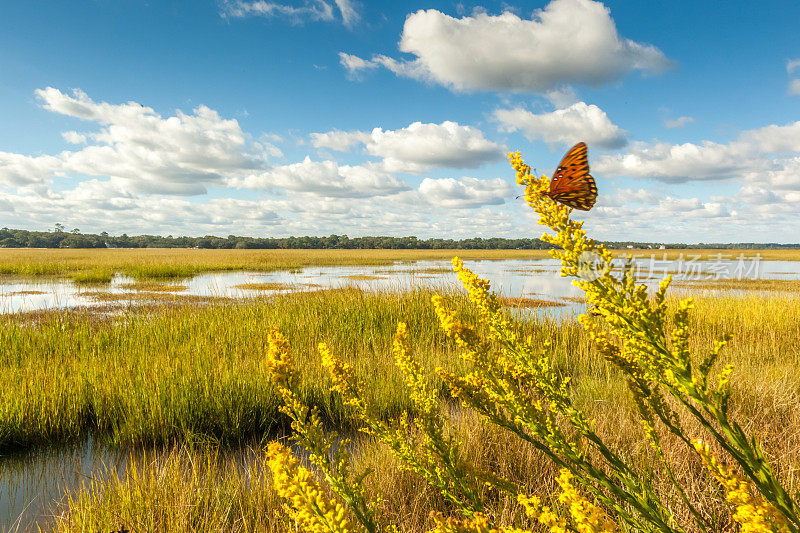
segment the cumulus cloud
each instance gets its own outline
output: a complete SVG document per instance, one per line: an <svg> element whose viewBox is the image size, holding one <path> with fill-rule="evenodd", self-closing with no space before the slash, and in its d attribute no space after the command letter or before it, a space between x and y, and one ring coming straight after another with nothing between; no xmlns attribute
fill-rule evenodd
<svg viewBox="0 0 800 533"><path fill-rule="evenodd" d="M345 54L341 63L352 72L381 65L398 75L440 84L457 91L485 90L494 91L507 90L538 93L546 93L568 84L598 86L618 80L633 70L659 73L671 67L672 63L658 48L621 37L607 7L593 0L552 0L544 9L536 11L529 20L507 11L499 15L479 13L457 19L433 9L417 11L406 18L399 46L400 51L415 55L416 59L406 60L377 55L368 60Z"/></svg>
<svg viewBox="0 0 800 533"><path fill-rule="evenodd" d="M511 195L512 187L508 182L500 178L486 180L482 180L470 177L462 177L460 178L451 178L437 179L425 178L420 184L418 190L422 197L430 204L447 208L472 208L487 205L497 205L505 203L505 199Z"/></svg>
<svg viewBox="0 0 800 533"><path fill-rule="evenodd" d="M787 73L791 76L794 74L800 74L800 58L796 59L788 60L786 66ZM791 95L800 95L800 78L795 78L789 80L788 93Z"/></svg>
<svg viewBox="0 0 800 533"><path fill-rule="evenodd" d="M338 151L348 151L358 145L367 143L370 138L369 134L365 132L357 131L348 132L339 130L335 130L325 133L311 133L310 136L312 144L315 148L326 148Z"/></svg>
<svg viewBox="0 0 800 533"><path fill-rule="evenodd" d="M244 18L256 16L267 18L283 17L295 24L301 24L318 21L331 22L336 20L336 9L344 26L352 27L360 20L360 16L352 0L334 0L334 4L324 0L307 0L301 3L297 2L293 4L259 0L254 1L238 0L224 0L220 5L220 14L225 18Z"/></svg>
<svg viewBox="0 0 800 533"><path fill-rule="evenodd" d="M693 117L686 116L682 116L675 119L667 120L664 121L664 125L668 128L680 128L685 126L696 121Z"/></svg>
<svg viewBox="0 0 800 533"><path fill-rule="evenodd" d="M773 125L741 132L737 139L727 144L705 141L699 144L687 143L674 145L662 142L648 143L641 142L633 143L627 153L602 156L594 165L595 169L609 174L656 179L667 182L682 182L692 180L713 180L739 178L768 183L783 187L795 187L800 185L800 180L797 176L798 158L792 156L800 152L800 121L781 126Z"/></svg>
<svg viewBox="0 0 800 533"><path fill-rule="evenodd" d="M627 144L626 132L611 122L606 113L595 105L588 105L584 102L577 102L569 107L542 114L535 114L520 107L512 109L498 109L493 112L494 119L500 122L502 130L510 132L520 131L530 140L543 140L551 144L556 142L571 145L583 140L589 144L609 149L620 148Z"/></svg>
<svg viewBox="0 0 800 533"><path fill-rule="evenodd" d="M134 102L122 104L98 103L78 89L67 95L54 87L35 91L44 109L100 125L99 131L88 133L67 132L64 136L68 142L89 143L80 151L64 151L57 155L31 157L18 154L0 153L0 182L16 185L39 183L57 176L73 175L109 177L138 192L176 194L203 194L209 185L221 185L225 178L253 172L265 167L267 154L273 150L259 143L249 142L236 120L221 118L217 112L205 106L198 106L190 115L177 110L176 115L165 118L150 108Z"/></svg>
<svg viewBox="0 0 800 533"><path fill-rule="evenodd" d="M435 167L444 168L476 168L485 163L501 159L505 152L505 148L485 138L481 130L449 121L440 124L415 122L404 128L393 130L384 130L378 126L368 133L358 131L350 132L336 131L311 134L312 144L316 147L323 147L341 151L349 150L357 145L363 145L368 154L382 158L379 168L387 172L421 173Z"/></svg>
<svg viewBox="0 0 800 533"><path fill-rule="evenodd" d="M67 131L62 133L62 138L67 142L73 144L87 144L87 137L85 134L81 134L75 131Z"/></svg>
<svg viewBox="0 0 800 533"><path fill-rule="evenodd" d="M60 158L46 155L34 157L14 153L0 152L0 183L16 186L24 186L43 182L46 178L58 175L63 175L63 162Z"/></svg>
<svg viewBox="0 0 800 533"><path fill-rule="evenodd" d="M275 167L263 173L250 175L243 178L230 180L230 184L238 187L263 189L280 188L290 191L332 197L362 198L392 194L409 189L408 185L387 173L363 166L340 165L334 161L313 161L307 156L302 162Z"/></svg>

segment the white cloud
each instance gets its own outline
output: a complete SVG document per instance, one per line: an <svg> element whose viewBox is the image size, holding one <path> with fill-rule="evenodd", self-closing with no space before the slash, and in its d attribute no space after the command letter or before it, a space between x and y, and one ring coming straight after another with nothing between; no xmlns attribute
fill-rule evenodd
<svg viewBox="0 0 800 533"><path fill-rule="evenodd" d="M475 13L472 17L454 18L435 10L421 10L407 16L399 46L400 52L416 55L414 60L398 60L379 55L357 63L351 55L343 65L353 71L380 65L399 75L436 83L458 91L483 90L546 93L567 84L598 86L621 79L631 71L660 72L671 67L671 62L658 48L620 37L609 10L602 3L589 0L552 0L544 9L536 11L529 20L508 12L498 15Z"/></svg>
<svg viewBox="0 0 800 533"><path fill-rule="evenodd" d="M64 139L70 142L91 143L80 151L65 151L55 156L47 155L35 157L4 153L0 154L0 182L13 184L40 183L57 176L74 175L109 177L138 192L176 194L203 194L207 185L221 185L225 178L256 172L266 167L268 153L276 154L276 147L266 144L249 142L236 120L221 118L216 111L201 105L188 115L178 110L175 115L165 118L150 108L134 102L122 104L97 103L80 90L74 90L70 96L53 87L35 91L44 108L57 113L96 123L102 127L94 133L65 132Z"/></svg>
<svg viewBox="0 0 800 533"><path fill-rule="evenodd" d="M316 147L323 147L341 151L349 150L359 144L363 144L367 154L383 158L379 167L387 172L423 173L434 167L447 168L476 168L485 163L501 159L505 152L505 148L485 138L480 129L448 121L439 124L415 122L404 128L393 130L384 130L378 126L368 133L359 131L347 132L335 130L330 132L311 134L312 144Z"/></svg>
<svg viewBox="0 0 800 533"><path fill-rule="evenodd" d="M641 188L639 189L618 189L612 192L603 192L598 195L596 206L597 208L601 207L608 208L619 207L631 204L647 204L654 205L658 203L659 199L657 195L651 191Z"/></svg>
<svg viewBox="0 0 800 533"><path fill-rule="evenodd" d="M603 156L594 165L595 169L608 174L657 179L668 182L679 182L691 180L712 180L738 178L766 182L784 187L800 185L800 179L796 177L798 169L798 158L785 156L800 153L800 121L781 126L771 125L757 129L744 131L732 142L725 144L708 141L675 145L660 142L652 143L634 142L627 153Z"/></svg>
<svg viewBox="0 0 800 533"><path fill-rule="evenodd" d="M295 192L311 193L319 196L357 198L364 198L392 194L409 189L408 185L387 173L363 166L340 165L333 161L312 161L308 156L301 162L275 167L263 173L250 175L243 178L230 180L230 184L237 187L262 189L279 188Z"/></svg>
<svg viewBox="0 0 800 533"><path fill-rule="evenodd" d="M340 63L348 72L348 76L352 79L360 79L360 73L365 70L378 68L379 64L377 62L365 60L355 55L342 52L338 52Z"/></svg>
<svg viewBox="0 0 800 533"><path fill-rule="evenodd" d="M555 107L559 109L568 107L578 102L579 100L573 86L561 86L548 91L544 93L544 97Z"/></svg>
<svg viewBox="0 0 800 533"><path fill-rule="evenodd" d="M385 131L380 128L373 129L366 145L367 153L384 158L383 164L386 171L422 172L431 167L466 168L476 168L485 163L501 159L505 152L503 147L486 139L479 129L449 121L438 124L415 122L405 128Z"/></svg>
<svg viewBox="0 0 800 533"><path fill-rule="evenodd" d="M460 178L451 178L437 179L425 178L421 183L418 190L424 200L433 205L448 208L472 208L487 205L497 205L505 203L505 199L512 195L512 187L508 182L500 178L485 180L481 180L470 177L462 177Z"/></svg>
<svg viewBox="0 0 800 533"><path fill-rule="evenodd" d="M621 148L627 143L626 132L611 122L606 113L595 105L588 105L584 102L579 102L563 109L558 109L550 113L536 114L519 107L512 109L498 109L494 111L493 117L501 123L501 129L511 132L520 131L530 140L543 140L551 144L556 142L571 145L581 141L604 148Z"/></svg>
<svg viewBox="0 0 800 533"><path fill-rule="evenodd" d="M800 157L793 158L782 158L764 163L762 168L755 169L744 174L745 181L766 185L772 188L783 189L791 189L800 190Z"/></svg>
<svg viewBox="0 0 800 533"><path fill-rule="evenodd" d="M680 128L685 126L696 121L693 117L686 116L682 116L675 119L667 120L664 121L664 125L668 128Z"/></svg>
<svg viewBox="0 0 800 533"><path fill-rule="evenodd" d="M39 183L52 176L63 174L63 161L57 157L49 156L44 156L32 157L14 153L0 152L0 183L16 186L21 186Z"/></svg>
<svg viewBox="0 0 800 533"><path fill-rule="evenodd" d="M757 205L766 205L775 203L780 201L779 196L772 190L759 186L751 185L747 185L740 190L737 194L737 198L750 204Z"/></svg>
<svg viewBox="0 0 800 533"><path fill-rule="evenodd" d="M220 14L226 18L243 18L257 16L266 18L285 17L295 24L301 24L318 21L331 22L336 19L333 4L324 0L307 0L301 3L290 4L261 0L252 1L240 0L224 0L221 4ZM360 16L355 7L354 3L349 0L333 0L345 26L352 27L360 20Z"/></svg>
<svg viewBox="0 0 800 533"><path fill-rule="evenodd" d="M795 72L800 73L800 58L796 59L788 60L786 66L787 74L791 75L795 73ZM790 79L789 83L788 92L791 95L800 95L800 79Z"/></svg>
<svg viewBox="0 0 800 533"><path fill-rule="evenodd" d="M85 134L81 134L75 131L67 131L62 133L62 138L67 142L73 144L87 144L87 137Z"/></svg>
<svg viewBox="0 0 800 533"><path fill-rule="evenodd" d="M326 133L310 133L312 145L316 148L326 148L338 151L350 151L354 146L368 142L370 138L369 133L357 131L349 132L338 130L334 130Z"/></svg>
<svg viewBox="0 0 800 533"><path fill-rule="evenodd" d="M344 26L352 27L360 21L360 15L356 9L355 3L349 0L334 0L339 9Z"/></svg>

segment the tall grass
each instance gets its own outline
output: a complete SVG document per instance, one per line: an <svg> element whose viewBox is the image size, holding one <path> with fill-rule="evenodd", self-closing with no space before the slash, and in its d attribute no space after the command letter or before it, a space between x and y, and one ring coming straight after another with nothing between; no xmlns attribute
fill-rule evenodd
<svg viewBox="0 0 800 533"><path fill-rule="evenodd" d="M296 350L295 356L303 373L302 393L308 402L319 406L331 422L346 423L343 409L328 391L328 379L316 356L316 344L325 340L337 354L344 354L366 382L371 395L387 417L410 407L390 353L392 331L399 320L408 321L414 332L413 349L426 368L461 369L435 323L427 291L400 294L369 294L350 289L280 296L246 304L172 306L155 311L135 310L105 320L89 314L55 314L29 324L10 317L0 318L0 378L0 447L17 447L78 437L92 430L119 444L174 441L196 432L229 441L269 432L277 428L277 404L263 362L268 327L280 327ZM793 416L800 392L800 299L796 296L749 296L739 298L720 296L697 299L696 329L698 346L706 345L725 330L735 336L723 363L735 363L734 394L747 419L761 425L774 416ZM591 352L590 340L576 323L542 319L526 323L523 328L538 342L548 341L555 347L556 361L563 372L573 376L574 390L592 411L605 405L594 393L606 391L615 408L625 407L624 388L616 371ZM464 313L471 313L462 296L450 296Z"/></svg>
<svg viewBox="0 0 800 533"><path fill-rule="evenodd" d="M13 447L74 438L91 431L120 444L174 441L197 433L229 441L274 431L278 420L276 400L263 364L266 342L263 332L271 325L280 326L299 346L297 357L308 368L303 386L304 398L320 406L332 421L343 421L341 406L327 393L326 380L314 354L316 342L327 339L343 353L348 353L361 374L374 381L373 396L388 416L408 406L388 353L393 325L400 318L420 325L419 350L428 353L430 365L446 365L450 359L448 351L439 349L444 339L435 326L427 292L419 291L402 295L366 294L356 290L338 290L282 296L245 305L175 306L151 312L134 310L104 321L95 316L64 313L43 318L34 325L7 317L0 319L0 381L0 447Z"/></svg>

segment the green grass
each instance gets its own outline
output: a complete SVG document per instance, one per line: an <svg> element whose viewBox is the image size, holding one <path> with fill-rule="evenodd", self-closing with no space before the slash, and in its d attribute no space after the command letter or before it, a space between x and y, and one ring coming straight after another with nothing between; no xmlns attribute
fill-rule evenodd
<svg viewBox="0 0 800 533"><path fill-rule="evenodd" d="M380 377L372 389L373 398L387 415L397 413L409 405L390 357L391 335L398 320L408 320L418 331L417 345L430 365L446 365L454 360L450 351L440 349L444 342L429 302L430 293L420 291L404 295L370 295L354 290L333 290L283 296L245 304L223 303L211 306L179 305L153 311L132 310L119 317L102 320L95 316L64 313L40 317L35 327L10 317L0 318L0 379L5 385L0 391L0 447L18 447L80 437L90 431L121 444L175 441L191 434L210 435L227 442L275 431L278 417L275 397L263 363L267 329L276 326L294 342L299 365L307 370L303 387L305 398L320 406L331 420L340 421L344 418L340 404L329 396L316 353L316 344L324 340L354 364L360 373L371 382ZM181 300L165 293L164 298Z"/></svg>
<svg viewBox="0 0 800 533"><path fill-rule="evenodd" d="M110 283L114 274L114 270L109 268L91 268L93 269L80 270L69 274L69 278L74 282L80 284Z"/></svg>

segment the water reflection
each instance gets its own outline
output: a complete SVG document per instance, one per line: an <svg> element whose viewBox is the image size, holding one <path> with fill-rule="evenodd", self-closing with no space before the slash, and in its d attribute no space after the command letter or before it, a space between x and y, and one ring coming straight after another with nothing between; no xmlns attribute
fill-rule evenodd
<svg viewBox="0 0 800 533"><path fill-rule="evenodd" d="M122 474L130 456L130 452L97 445L91 438L81 444L51 448L43 448L0 457L0 532L37 531L37 523L43 527L51 521L58 504L64 501L66 490L74 492L96 480L101 480L109 471Z"/></svg>
<svg viewBox="0 0 800 533"><path fill-rule="evenodd" d="M369 291L401 291L416 287L443 288L459 286L449 260L435 261L399 262L391 265L363 266L308 267L294 271L256 272L220 272L206 273L174 283L187 287L177 293L182 297L247 298L294 291L306 291L349 286ZM469 260L466 265L483 277L488 278L501 295L512 297L532 297L570 303L565 307L535 309L536 313L551 312L561 315L582 312L582 304L570 300L580 296L582 292L572 285L571 279L559 277L559 264L553 259L533 260ZM9 313L96 306L108 303L108 295L133 295L137 292L134 280L118 274L108 285L83 287L66 280L15 280L0 284L0 313ZM711 261L682 260L668 261L640 257L636 262L640 281L654 287L666 273L672 273L675 279L729 279L735 277L770 279L799 279L798 261L744 261L735 259ZM163 291L149 292L138 292L138 298L128 303L150 303L169 300ZM262 284L267 290L238 287L246 284ZM614 260L614 267L622 266L623 260Z"/></svg>

